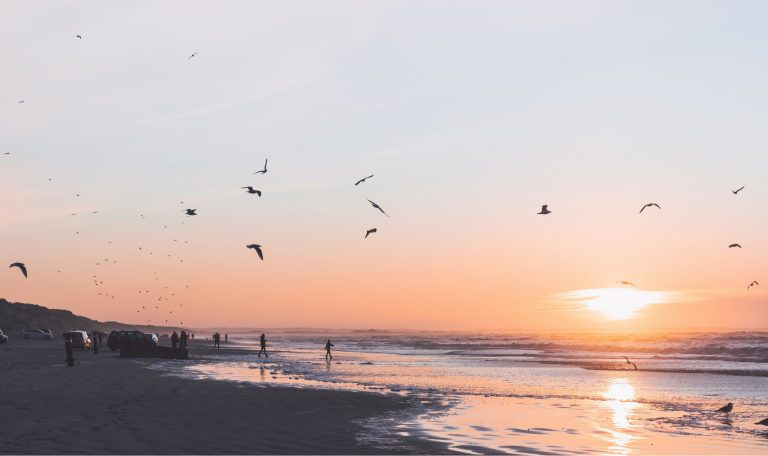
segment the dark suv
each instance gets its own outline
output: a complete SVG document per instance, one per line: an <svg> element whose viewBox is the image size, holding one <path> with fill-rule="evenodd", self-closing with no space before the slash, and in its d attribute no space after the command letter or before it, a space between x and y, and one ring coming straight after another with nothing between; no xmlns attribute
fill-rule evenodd
<svg viewBox="0 0 768 456"><path fill-rule="evenodd" d="M130 344L132 348L154 348L158 346L156 338L151 334L146 334L140 331L129 331L121 330L119 331L112 331L107 338L107 345L111 351L115 351L119 349L130 340Z"/></svg>

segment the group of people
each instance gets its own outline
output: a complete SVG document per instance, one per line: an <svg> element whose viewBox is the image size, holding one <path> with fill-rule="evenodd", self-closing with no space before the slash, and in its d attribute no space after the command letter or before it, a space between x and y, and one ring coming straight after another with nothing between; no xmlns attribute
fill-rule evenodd
<svg viewBox="0 0 768 456"><path fill-rule="evenodd" d="M221 335L217 332L212 335L212 338L214 342L214 349L220 349L220 345ZM225 342L226 343L228 343L228 335L226 332L224 336Z"/></svg>
<svg viewBox="0 0 768 456"><path fill-rule="evenodd" d="M189 338L189 335L182 329L179 336L175 330L171 336L171 343L173 348L176 349L176 348L185 349ZM194 339L194 334L192 334L192 339Z"/></svg>

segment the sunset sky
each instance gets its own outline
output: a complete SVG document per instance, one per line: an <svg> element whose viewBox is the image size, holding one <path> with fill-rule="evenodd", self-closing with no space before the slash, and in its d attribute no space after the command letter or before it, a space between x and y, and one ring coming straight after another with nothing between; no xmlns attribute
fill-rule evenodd
<svg viewBox="0 0 768 456"><path fill-rule="evenodd" d="M27 264L28 280L15 269L0 269L0 297L69 310L95 319L191 326L569 330L628 330L674 328L763 328L768 326L768 181L768 89L768 3L741 1L738 10L726 2L417 1L273 2L115 1L85 2L1 0L0 9L0 154L0 200L2 260ZM633 281L640 293L607 291L620 309L626 300L648 295L649 304L622 318L589 308L590 290L620 287L619 280ZM264 262L244 245L262 244ZM240 189L249 184L263 191L261 199ZM372 208L365 198L378 202L391 219ZM371 173L375 177L356 187L353 182ZM254 174L269 158L268 174ZM197 208L198 217L184 216L185 208ZM745 288L752 280L765 281L763 287ZM663 209L638 210L651 201ZM547 203L552 215L535 214ZM379 231L363 240L367 228Z"/></svg>

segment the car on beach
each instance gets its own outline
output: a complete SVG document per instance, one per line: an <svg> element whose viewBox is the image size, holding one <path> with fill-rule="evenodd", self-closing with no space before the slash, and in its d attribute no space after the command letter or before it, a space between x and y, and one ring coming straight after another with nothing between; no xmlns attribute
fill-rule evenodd
<svg viewBox="0 0 768 456"><path fill-rule="evenodd" d="M111 351L115 351L121 348L122 346L130 341L131 346L135 348L154 348L158 346L159 340L156 334L150 333L144 333L140 331L135 331L115 330L110 333L107 339L107 345Z"/></svg>
<svg viewBox="0 0 768 456"><path fill-rule="evenodd" d="M0 330L0 344L8 342L8 338L7 336L3 334L2 330Z"/></svg>
<svg viewBox="0 0 768 456"><path fill-rule="evenodd" d="M40 329L26 329L21 332L21 336L25 339L34 339L51 340L53 339L53 335L47 332Z"/></svg>
<svg viewBox="0 0 768 456"><path fill-rule="evenodd" d="M80 348L83 350L90 350L92 347L92 342L88 335L86 331L78 330L74 330L63 333L64 340L71 339L74 348Z"/></svg>

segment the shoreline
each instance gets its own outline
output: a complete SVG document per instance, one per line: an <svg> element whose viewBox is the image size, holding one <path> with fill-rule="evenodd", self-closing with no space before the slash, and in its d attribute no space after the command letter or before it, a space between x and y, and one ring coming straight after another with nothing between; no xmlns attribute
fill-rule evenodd
<svg viewBox="0 0 768 456"><path fill-rule="evenodd" d="M154 360L120 359L115 351L101 350L97 356L89 351L75 351L76 367L65 367L63 344L58 341L15 340L0 347L0 379L4 393L0 403L8 414L0 431L0 454L276 454L328 454L447 453L447 448L433 441L399 435L392 429L382 430L386 436L360 440L361 436L370 431L365 422L398 424L392 416L411 412L414 403L406 397L363 392L248 385L237 382L185 379L147 368ZM213 351L202 347L200 342L191 345L191 351L211 356ZM385 447L374 445L373 441L387 442Z"/></svg>

